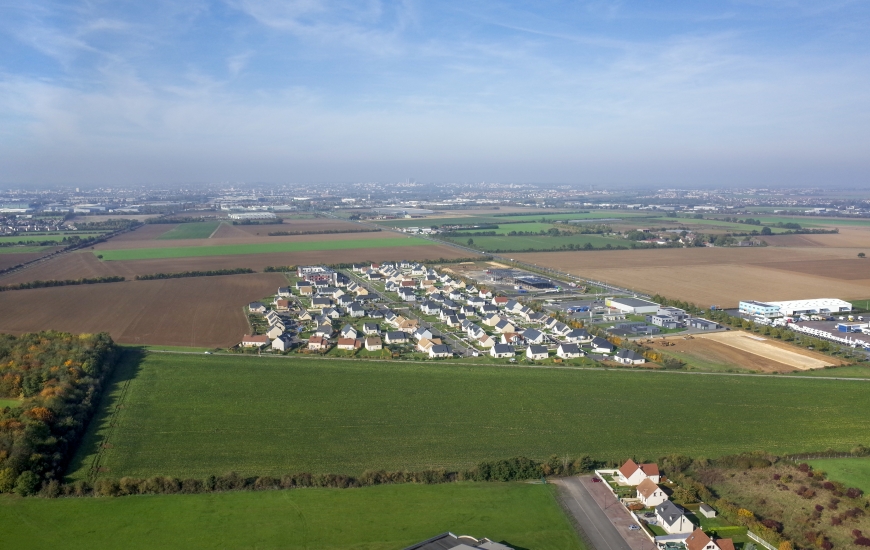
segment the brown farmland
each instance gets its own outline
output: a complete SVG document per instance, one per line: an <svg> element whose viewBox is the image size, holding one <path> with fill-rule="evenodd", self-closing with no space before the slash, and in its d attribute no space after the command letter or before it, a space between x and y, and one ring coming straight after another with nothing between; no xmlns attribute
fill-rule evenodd
<svg viewBox="0 0 870 550"><path fill-rule="evenodd" d="M648 293L683 299L705 306L713 304L725 307L736 307L738 302L745 299L780 300L834 297L845 299L860 299L870 296L870 270L866 279L852 278L860 275L860 265L854 248L790 248L758 247L754 248L707 248L539 253L525 253L511 254L514 258L539 265L551 267L584 277ZM837 268L845 270L841 275Z"/></svg>
<svg viewBox="0 0 870 550"><path fill-rule="evenodd" d="M40 258L54 252L58 248L50 247L41 252L21 253L0 253L0 269L4 269Z"/></svg>
<svg viewBox="0 0 870 550"><path fill-rule="evenodd" d="M152 241L156 239L161 235L177 227L179 224L146 224L134 230L122 234L110 240L115 242Z"/></svg>
<svg viewBox="0 0 870 550"><path fill-rule="evenodd" d="M466 252L444 245L319 251L311 251L241 255L102 262L90 251L80 251L66 254L19 272L0 277L0 284L9 284L40 280L89 278L103 276L124 276L131 279L137 275L161 273L219 269L248 268L260 271L267 266L298 265L375 261L455 259L470 256ZM162 243L173 241L158 241Z"/></svg>
<svg viewBox="0 0 870 550"><path fill-rule="evenodd" d="M139 281L0 292L0 331L16 334L51 329L78 333L109 332L116 341L131 344L153 344L200 347L222 347L236 344L249 329L243 310L245 304L274 293L287 280L282 274L263 274L222 276L152 281Z"/></svg>
<svg viewBox="0 0 870 550"><path fill-rule="evenodd" d="M285 219L282 224L253 225L233 225L228 222L223 223L212 237L212 239L265 237L272 240L276 237L268 237L268 233L281 231L296 232L337 230L342 231L358 231L369 227L347 221L328 218L312 218L310 219ZM343 232L341 237L336 236L335 238L345 238Z"/></svg>
<svg viewBox="0 0 870 550"><path fill-rule="evenodd" d="M838 234L804 234L773 236L767 236L763 238L769 245L779 247L818 247L841 248L870 248L870 228L840 228Z"/></svg>

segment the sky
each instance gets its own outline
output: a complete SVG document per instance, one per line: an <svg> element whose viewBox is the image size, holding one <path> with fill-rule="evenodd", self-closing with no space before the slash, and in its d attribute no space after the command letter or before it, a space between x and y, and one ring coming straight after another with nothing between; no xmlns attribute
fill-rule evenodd
<svg viewBox="0 0 870 550"><path fill-rule="evenodd" d="M372 181L560 183L607 186L866 186L870 177L870 2L841 0L649 1L540 1L216 0L0 0L0 184L17 186L163 184L205 182L341 182Z"/></svg>

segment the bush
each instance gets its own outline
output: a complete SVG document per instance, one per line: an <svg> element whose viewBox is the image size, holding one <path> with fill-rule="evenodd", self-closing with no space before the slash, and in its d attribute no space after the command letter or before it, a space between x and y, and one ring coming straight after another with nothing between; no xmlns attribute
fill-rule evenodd
<svg viewBox="0 0 870 550"><path fill-rule="evenodd" d="M29 496L36 493L40 486L40 477L35 473L28 470L20 474L16 480L14 490L16 493L22 496Z"/></svg>

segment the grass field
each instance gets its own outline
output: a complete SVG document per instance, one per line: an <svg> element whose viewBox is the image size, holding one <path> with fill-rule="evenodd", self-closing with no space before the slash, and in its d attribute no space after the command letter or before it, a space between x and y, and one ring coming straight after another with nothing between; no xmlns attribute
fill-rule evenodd
<svg viewBox="0 0 870 550"><path fill-rule="evenodd" d="M547 250L571 244L581 247L588 243L597 248L602 248L609 244L613 247L623 246L628 248L632 241L604 237L597 235L577 235L569 236L497 236L471 237L474 242L473 248L479 249L488 252L493 252L498 250L507 251ZM467 238L457 237L444 240L449 240L463 245L467 244Z"/></svg>
<svg viewBox="0 0 870 550"><path fill-rule="evenodd" d="M501 223L507 225L511 222L540 222L541 219L566 221L571 220L643 217L648 217L648 214L644 214L609 211L596 211L585 213L555 213L543 212L531 214L512 216L478 216L439 218L433 217L422 219L408 219L386 220L377 221L378 224L389 227L425 227L456 224L497 224Z"/></svg>
<svg viewBox="0 0 870 550"><path fill-rule="evenodd" d="M580 550L580 542L554 498L553 485L458 483L438 486L414 485L383 486L358 489L314 489L193 495L145 496L114 498L71 498L54 500L34 498L0 498L0 539L4 548L126 549L177 548L248 548L396 550L446 531L499 540L518 548Z"/></svg>
<svg viewBox="0 0 870 550"><path fill-rule="evenodd" d="M217 256L242 255L293 252L394 247L422 246L436 243L422 239L406 237L372 239L289 242L260 243L207 246L197 246L108 250L93 251L97 254L101 254L106 261L117 261Z"/></svg>
<svg viewBox="0 0 870 550"><path fill-rule="evenodd" d="M196 239L204 239L209 237L218 227L223 222L217 221L182 223L158 237L159 240Z"/></svg>
<svg viewBox="0 0 870 550"><path fill-rule="evenodd" d="M33 241L42 242L46 241L59 242L68 237L73 236L88 237L102 235L104 232L67 232L62 234L53 234L49 235L45 234L22 234L18 236L0 237L0 243L15 243L23 241Z"/></svg>
<svg viewBox="0 0 870 550"><path fill-rule="evenodd" d="M499 235L504 235L512 231L534 232L538 232L542 230L546 231L556 226L552 225L554 224L535 222L524 222L526 223L506 224L500 224L498 229L478 229L460 230L464 233L471 233L479 231L494 231Z"/></svg>
<svg viewBox="0 0 870 550"><path fill-rule="evenodd" d="M522 455L542 459L554 454L589 454L597 458L656 457L675 452L697 457L763 449L778 454L829 448L846 449L870 439L870 386L861 381L833 381L792 377L762 378L647 372L594 371L303 359L160 354L148 354L143 363L119 368L102 413L93 421L69 472L72 479L88 478L98 452L102 472L113 477L167 475L203 477L232 470L245 474L274 475L303 471L358 474L367 469L465 468L483 460ZM652 409L638 401L638 395L654 396L655 408L681 420L658 430L648 416Z"/></svg>
<svg viewBox="0 0 870 550"><path fill-rule="evenodd" d="M866 493L870 493L870 458L840 458L838 459L821 459L808 461L814 468L826 472L829 479L841 482L848 487L856 487L861 489Z"/></svg>
<svg viewBox="0 0 870 550"><path fill-rule="evenodd" d="M0 398L0 409L7 407L16 407L21 404L21 400L17 399L7 398Z"/></svg>

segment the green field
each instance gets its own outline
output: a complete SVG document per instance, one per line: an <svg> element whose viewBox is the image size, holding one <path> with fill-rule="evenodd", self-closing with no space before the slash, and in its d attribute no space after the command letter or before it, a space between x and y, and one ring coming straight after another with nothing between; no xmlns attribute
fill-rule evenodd
<svg viewBox="0 0 870 550"><path fill-rule="evenodd" d="M0 243L15 243L23 241L29 241L46 242L44 241L58 242L62 241L64 238L72 236L88 237L102 235L104 232L66 232L62 234L22 234L18 236L8 236L0 237Z"/></svg>
<svg viewBox="0 0 870 550"><path fill-rule="evenodd" d="M350 249L387 248L430 245L438 243L422 239L410 237L390 237L353 240L313 241L303 242L283 242L231 245L197 246L109 250L95 250L93 253L103 255L103 260L110 261L196 257L237 255Z"/></svg>
<svg viewBox="0 0 870 550"><path fill-rule="evenodd" d="M829 479L843 483L848 487L856 487L861 489L866 493L870 493L870 458L840 458L838 459L821 459L808 461L814 468L824 471Z"/></svg>
<svg viewBox="0 0 870 550"><path fill-rule="evenodd" d="M315 489L187 495L52 499L0 497L0 546L6 548L123 549L182 548L250 548L396 550L447 531L502 541L517 548L578 550L583 547L554 498L553 485L456 483L444 485L402 485L349 489Z"/></svg>
<svg viewBox="0 0 870 550"><path fill-rule="evenodd" d="M763 449L775 453L803 452L826 448L849 449L870 439L870 385L860 382L791 377L749 377L614 371L494 367L214 355L148 354L141 364L130 361L119 367L102 412L94 419L70 468L71 479L87 478L98 451L101 466L110 477L165 475L201 477L233 470L246 475L279 475L302 471L360 474L367 469L466 468L482 460L522 455L538 459L566 453L618 460L630 455L654 458L675 452L700 457ZM659 427L649 416L660 412L675 420ZM652 396L649 404L638 396ZM125 392L121 408L116 401Z"/></svg>
<svg viewBox="0 0 870 550"><path fill-rule="evenodd" d="M580 248L588 243L597 248L602 248L609 244L614 248L620 246L629 247L633 242L623 239L618 239L594 235L584 235L579 234L568 236L495 236L473 237L473 247L488 252L502 251L506 252L510 251L515 252L534 250L548 250L572 244ZM446 239L462 245L467 245L467 238L455 237Z"/></svg>
<svg viewBox="0 0 870 550"><path fill-rule="evenodd" d="M209 238L222 222L218 221L206 221L202 222L182 223L158 237L159 240L196 239L202 239Z"/></svg>
<svg viewBox="0 0 870 550"><path fill-rule="evenodd" d="M459 230L463 232L471 233L481 231L494 231L499 235L504 235L512 231L534 232L538 232L542 230L546 231L556 226L550 223L530 222L523 222L525 223L509 224L501 224L498 229L477 229Z"/></svg>
<svg viewBox="0 0 870 550"><path fill-rule="evenodd" d="M609 218L648 217L650 214L644 214L608 211L597 211L586 213L542 213L513 216L479 216L439 218L434 217L418 219L379 220L375 222L383 226L400 228L409 227L424 227L459 224L492 224L519 225L511 222L538 222L542 219L567 221L574 220Z"/></svg>
<svg viewBox="0 0 870 550"><path fill-rule="evenodd" d="M796 372L790 374L793 376L821 377L863 378L870 378L870 364L866 363L859 363L859 364L833 368L817 369Z"/></svg>
<svg viewBox="0 0 870 550"><path fill-rule="evenodd" d="M17 399L7 398L0 398L0 409L7 407L16 407L21 404L21 400Z"/></svg>
<svg viewBox="0 0 870 550"><path fill-rule="evenodd" d="M43 252L49 250L55 249L57 247L47 246L5 246L0 248L0 254L21 253L36 253Z"/></svg>

